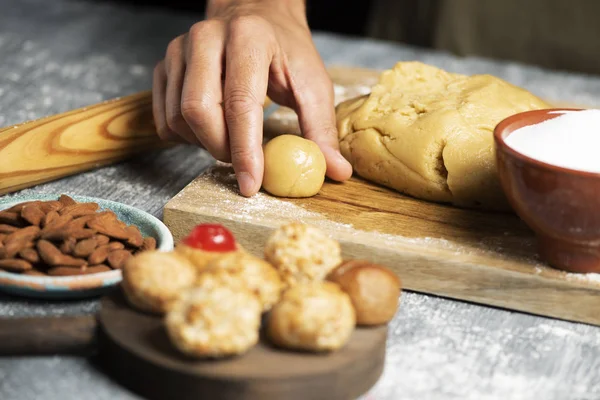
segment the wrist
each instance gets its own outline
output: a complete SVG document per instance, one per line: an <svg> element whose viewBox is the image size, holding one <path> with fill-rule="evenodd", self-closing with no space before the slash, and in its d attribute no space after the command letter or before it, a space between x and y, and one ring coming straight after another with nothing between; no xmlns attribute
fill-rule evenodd
<svg viewBox="0 0 600 400"><path fill-rule="evenodd" d="M207 18L230 16L233 14L243 15L247 15L262 9L271 11L276 10L285 14L288 14L301 21L306 21L306 0L207 0L206 14Z"/></svg>

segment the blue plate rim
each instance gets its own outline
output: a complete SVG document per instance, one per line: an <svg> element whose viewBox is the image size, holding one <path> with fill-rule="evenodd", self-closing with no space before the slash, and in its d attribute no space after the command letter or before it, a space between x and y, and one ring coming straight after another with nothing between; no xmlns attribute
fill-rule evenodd
<svg viewBox="0 0 600 400"><path fill-rule="evenodd" d="M120 269L87 275L50 277L42 276L30 276L0 271L0 287L39 292L46 292L51 291L56 294L58 291L67 292L94 290L103 287L107 288L116 285L121 281L122 275ZM102 208L122 208L142 216L158 228L160 240L157 250L162 251L171 251L174 247L174 240L172 234L165 224L159 219L145 211L127 204L97 197L67 194L75 200L82 202L98 202ZM22 202L39 200L43 201L59 199L59 194L32 194L30 195L0 199L0 211ZM75 288L69 286L78 284L82 286ZM91 283L86 286L86 282Z"/></svg>

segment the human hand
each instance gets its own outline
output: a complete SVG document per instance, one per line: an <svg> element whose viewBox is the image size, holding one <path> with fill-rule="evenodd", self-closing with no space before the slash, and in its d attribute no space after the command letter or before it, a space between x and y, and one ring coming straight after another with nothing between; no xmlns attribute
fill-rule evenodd
<svg viewBox="0 0 600 400"><path fill-rule="evenodd" d="M352 168L339 152L335 115L333 85L313 43L306 19L304 0L211 0L207 8L207 19L193 25L187 34L175 38L168 46L165 58L155 68L153 86L153 111L156 126L161 139L183 141L204 147L217 160L233 163L241 193L246 196L254 195L261 187L264 168L264 161L262 149L263 107L267 96L277 103L294 109L298 115L303 136L317 143L324 154L327 162L327 176L333 180L344 181L352 175Z"/></svg>

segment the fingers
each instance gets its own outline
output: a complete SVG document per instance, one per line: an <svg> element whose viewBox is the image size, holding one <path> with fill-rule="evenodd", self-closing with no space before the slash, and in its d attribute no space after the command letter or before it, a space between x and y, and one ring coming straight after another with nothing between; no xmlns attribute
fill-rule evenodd
<svg viewBox="0 0 600 400"><path fill-rule="evenodd" d="M225 27L221 21L205 21L194 25L189 31L186 55L186 71L181 94L181 114L199 141L216 159L226 162L230 161L229 145L223 109L221 105L223 99L221 77L223 70L223 60L225 37Z"/></svg>
<svg viewBox="0 0 600 400"><path fill-rule="evenodd" d="M186 70L185 57L186 39L183 35L172 41L167 48L165 60L165 70L167 77L165 100L165 117L168 128L182 137L189 143L199 145L200 143L186 122L182 115L181 106L181 100L184 76Z"/></svg>
<svg viewBox="0 0 600 400"><path fill-rule="evenodd" d="M348 161L342 156L339 150L338 134L336 126L333 85L325 69L320 62L314 62L310 64L304 64L295 70L293 82L293 88L296 99L296 108L302 133L304 137L313 141L319 146L325 157L327 165L327 176L331 179L338 181L348 180L352 174L352 168Z"/></svg>
<svg viewBox="0 0 600 400"><path fill-rule="evenodd" d="M272 32L260 18L250 17L241 17L231 23L226 48L226 78L224 92L224 103L225 117L228 129L231 158L241 192L243 196L250 196L258 192L262 184L264 164L262 148L263 103L266 97L270 64L274 53L273 45L275 41Z"/></svg>
<svg viewBox="0 0 600 400"><path fill-rule="evenodd" d="M165 99L167 82L167 78L164 66L164 61L160 61L154 69L153 79L152 100L153 117L156 129L159 136L162 140L169 141L180 141L179 137L175 132L171 131L167 125L165 111Z"/></svg>

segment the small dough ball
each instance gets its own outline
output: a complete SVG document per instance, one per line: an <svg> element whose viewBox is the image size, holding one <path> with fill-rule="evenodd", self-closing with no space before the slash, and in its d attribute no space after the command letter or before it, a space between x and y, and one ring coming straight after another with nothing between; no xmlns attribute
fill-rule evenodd
<svg viewBox="0 0 600 400"><path fill-rule="evenodd" d="M186 259L173 252L163 252L156 250L144 252L129 258L122 271L123 278L121 284L126 298L132 306L145 311L162 314L167 311L181 291L193 285L196 278L196 272L194 266Z"/></svg>
<svg viewBox="0 0 600 400"><path fill-rule="evenodd" d="M263 188L273 195L281 197L308 197L316 195L323 185L326 169L325 157L315 142L295 135L281 135L269 141L264 148L264 167Z"/></svg>
<svg viewBox="0 0 600 400"><path fill-rule="evenodd" d="M268 322L268 334L275 345L288 348L320 352L336 350L344 346L350 338L355 326L355 313L348 295L341 290L338 285L330 282L312 282L295 286L284 293L280 302L273 307Z"/></svg>
<svg viewBox="0 0 600 400"><path fill-rule="evenodd" d="M209 263L213 260L229 254L232 253L244 252L241 246L237 245L238 250L234 252L217 252L207 251L199 249L181 243L175 248L175 252L181 255L190 261L196 268L198 272L204 271Z"/></svg>
<svg viewBox="0 0 600 400"><path fill-rule="evenodd" d="M293 222L281 226L270 236L265 245L265 257L278 271L283 282L286 287L301 283L324 279L328 273L342 262L340 246L338 242L330 238L317 228L297 222Z"/></svg>
<svg viewBox="0 0 600 400"><path fill-rule="evenodd" d="M165 318L166 328L171 341L182 353L195 357L217 358L241 354L247 351L258 342L261 316L261 307L259 301L251 292L242 287L224 286L208 275L203 274L203 278L198 282L196 286L182 293Z"/></svg>
<svg viewBox="0 0 600 400"><path fill-rule="evenodd" d="M401 290L401 282L397 275L387 268L362 260L351 260L343 263L328 275L327 280L337 283L350 297L356 313L357 325L378 325L387 323L393 318L398 307Z"/></svg>
<svg viewBox="0 0 600 400"><path fill-rule="evenodd" d="M264 260L247 253L240 253L236 252L226 254L221 257L213 259L207 266L205 271L202 275L207 274L211 274L217 279L222 280L224 284L230 285L232 281L236 281L256 295L260 302L263 311L268 311L279 300L282 289L282 283L278 273L273 266Z"/></svg>

